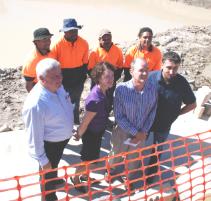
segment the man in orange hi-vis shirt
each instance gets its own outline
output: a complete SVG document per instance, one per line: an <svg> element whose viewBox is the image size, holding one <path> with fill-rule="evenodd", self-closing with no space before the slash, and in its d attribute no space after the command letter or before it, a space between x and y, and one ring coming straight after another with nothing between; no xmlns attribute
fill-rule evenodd
<svg viewBox="0 0 211 201"><path fill-rule="evenodd" d="M160 50L152 44L152 40L153 34L152 30L148 27L144 27L142 28L141 28L138 34L139 40L137 44L129 48L125 55L124 72L125 76L124 81L131 79L130 70L129 71L131 63L135 58L144 58L147 62L149 71L158 70L161 68L162 59L162 55Z"/></svg>
<svg viewBox="0 0 211 201"><path fill-rule="evenodd" d="M112 109L113 101L113 93L115 89L116 85L116 81L121 77L121 75L123 68L123 55L122 51L118 46L113 44L112 39L112 35L110 30L106 29L102 29L99 34L99 47L98 47L93 51L90 53L88 67L89 72L92 70L97 63L104 61L108 62L113 65L116 69L114 73L114 83L113 87L108 90L106 92L109 98L111 108L108 109L110 110ZM92 81L91 84L91 88L96 84Z"/></svg>
<svg viewBox="0 0 211 201"><path fill-rule="evenodd" d="M89 58L88 69L89 71L93 69L96 64L103 61L109 62L111 64L116 67L115 76L115 81L117 81L121 76L121 75L123 68L123 55L122 51L117 45L113 44L112 39L112 35L110 30L106 29L102 29L99 34L99 47L98 47L93 51L90 54Z"/></svg>
<svg viewBox="0 0 211 201"><path fill-rule="evenodd" d="M52 48L52 52L57 60L60 62L62 71L63 79L63 85L65 89L69 94L71 98L72 103L75 105L74 110L74 121L77 125L80 123L79 116L79 112L80 98L84 87L84 83L86 79L88 59L88 53L89 47L87 41L82 38L78 35L78 30L82 28L82 26L78 25L75 19L70 18L63 20L63 28L59 31L64 32L64 35L54 44Z"/></svg>
<svg viewBox="0 0 211 201"><path fill-rule="evenodd" d="M35 46L35 48L32 53L30 53L23 66L22 70L22 74L25 80L26 85L25 86L28 92L30 91L37 82L36 71L36 66L39 61L46 58L53 58L53 57L50 51L51 37L54 35L52 34L51 34L47 28L39 28L35 30L33 34L34 37L33 42Z"/></svg>

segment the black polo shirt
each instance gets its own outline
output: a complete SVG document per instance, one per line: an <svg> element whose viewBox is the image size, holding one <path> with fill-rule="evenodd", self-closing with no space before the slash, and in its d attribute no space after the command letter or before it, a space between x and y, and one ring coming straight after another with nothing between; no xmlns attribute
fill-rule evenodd
<svg viewBox="0 0 211 201"><path fill-rule="evenodd" d="M178 74L175 77L169 84L166 84L162 75L162 71L154 71L150 73L149 78L153 80L153 82L157 85L158 95L158 101L157 110L155 118L153 125L151 129L152 131L163 132L168 132L170 129L172 124L176 119L179 116L182 104L190 104L195 103L196 99L192 90L189 84L185 78L182 75Z"/></svg>

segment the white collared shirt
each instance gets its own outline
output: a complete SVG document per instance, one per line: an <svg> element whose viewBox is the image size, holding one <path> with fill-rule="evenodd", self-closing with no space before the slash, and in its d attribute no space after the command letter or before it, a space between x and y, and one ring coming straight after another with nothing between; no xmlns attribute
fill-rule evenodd
<svg viewBox="0 0 211 201"><path fill-rule="evenodd" d="M28 95L23 108L22 112L27 134L28 134L29 152L32 157L39 161L40 165L43 166L49 162L44 149L44 141L56 142L63 141L70 138L72 136L73 122L73 106L70 100L69 96L62 86L58 89L56 93L51 92L45 88L38 82L33 88Z"/></svg>

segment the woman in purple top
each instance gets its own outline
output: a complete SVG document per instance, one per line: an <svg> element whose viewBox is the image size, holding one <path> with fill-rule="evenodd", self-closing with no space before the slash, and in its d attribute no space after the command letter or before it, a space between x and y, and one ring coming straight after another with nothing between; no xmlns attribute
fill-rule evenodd
<svg viewBox="0 0 211 201"><path fill-rule="evenodd" d="M102 137L105 131L106 126L109 114L110 102L109 98L106 94L107 90L113 86L114 78L114 74L115 68L110 63L106 62L99 62L93 69L91 73L92 78L96 84L92 89L85 102L86 112L83 118L83 120L79 127L78 126L77 132L74 136L77 141L82 137L81 161L90 161L98 159L100 155L100 149L101 145ZM75 186L80 184L82 179L84 180L88 180L87 176L83 175L79 178L79 174L85 171L85 166L79 166L76 170L76 176L71 178L72 182L77 190L84 193L86 192L86 188L83 186Z"/></svg>

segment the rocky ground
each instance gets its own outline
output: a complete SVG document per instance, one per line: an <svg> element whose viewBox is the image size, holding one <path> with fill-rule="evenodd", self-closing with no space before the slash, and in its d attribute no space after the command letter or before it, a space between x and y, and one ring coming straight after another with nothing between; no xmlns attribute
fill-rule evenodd
<svg viewBox="0 0 211 201"><path fill-rule="evenodd" d="M194 90L204 85L211 87L211 74L205 73L205 69L207 68L211 69L211 59L210 55L211 49L211 26L205 27L192 26L190 27L186 27L179 29L172 29L165 32L156 34L154 39L154 43L164 52L169 50L173 50L179 53L183 60L180 71L192 84ZM21 117L21 111L23 104L25 98L27 94L25 88L23 79L21 75L21 67L14 69L0 69L0 114L1 112L0 121L0 131L5 130L15 130L24 128L23 123ZM86 95L89 90L89 80L87 80L85 88L82 99L82 104L83 106L83 101ZM135 42L129 42L121 45L123 49L124 53L128 47Z"/></svg>
<svg viewBox="0 0 211 201"><path fill-rule="evenodd" d="M180 2L190 5L202 7L208 9L210 9L211 7L211 1L209 0L170 0L173 1Z"/></svg>

